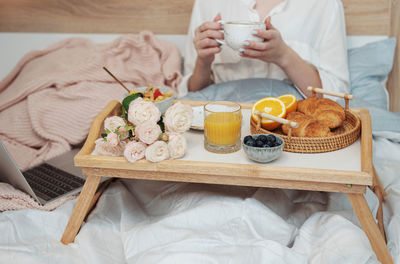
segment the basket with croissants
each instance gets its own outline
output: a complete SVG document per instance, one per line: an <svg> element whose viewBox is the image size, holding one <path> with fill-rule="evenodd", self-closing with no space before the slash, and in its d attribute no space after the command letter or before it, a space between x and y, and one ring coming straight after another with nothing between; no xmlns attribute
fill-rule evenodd
<svg viewBox="0 0 400 264"><path fill-rule="evenodd" d="M348 100L353 99L352 95L336 93L313 87L308 87L309 90L313 92L313 96L297 102L297 110L287 114L286 119L274 118L277 122L283 123L281 127L271 131L264 129L260 124L262 118L267 118L268 114L258 112L259 116L257 123L251 118L251 134L263 133L276 134L284 138L285 142L285 151L304 153L318 153L336 150L349 146L357 140L360 134L361 123L359 117L352 111L348 108ZM333 100L316 96L317 93L338 96L344 98L346 103L345 108ZM272 119L274 117L268 116Z"/></svg>

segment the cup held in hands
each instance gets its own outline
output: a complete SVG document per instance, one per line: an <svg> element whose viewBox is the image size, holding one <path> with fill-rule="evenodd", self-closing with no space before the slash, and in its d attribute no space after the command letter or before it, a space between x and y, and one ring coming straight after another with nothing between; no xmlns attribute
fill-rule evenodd
<svg viewBox="0 0 400 264"><path fill-rule="evenodd" d="M220 20L219 23L223 26L224 40L217 39L216 41L222 45L227 45L235 50L239 50L243 45L246 40L257 41L263 41L263 39L253 35L254 30L261 29L266 29L266 25L260 22L242 21L235 21L227 22Z"/></svg>

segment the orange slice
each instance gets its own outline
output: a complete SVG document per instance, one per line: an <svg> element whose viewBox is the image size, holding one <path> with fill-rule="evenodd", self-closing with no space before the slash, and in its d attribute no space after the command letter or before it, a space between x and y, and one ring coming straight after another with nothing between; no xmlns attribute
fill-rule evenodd
<svg viewBox="0 0 400 264"><path fill-rule="evenodd" d="M284 94L286 95L279 96L278 99L279 99L285 104L286 110L287 113L294 112L297 110L297 99L295 95L291 94Z"/></svg>
<svg viewBox="0 0 400 264"><path fill-rule="evenodd" d="M254 103L251 112L251 117L256 124L258 120L258 116L254 114L256 110L270 114L278 117L285 118L286 114L286 108L284 103L279 99L272 97L268 97L261 99ZM265 129L269 130L273 130L281 125L280 123L267 119L263 118L261 122L261 126Z"/></svg>

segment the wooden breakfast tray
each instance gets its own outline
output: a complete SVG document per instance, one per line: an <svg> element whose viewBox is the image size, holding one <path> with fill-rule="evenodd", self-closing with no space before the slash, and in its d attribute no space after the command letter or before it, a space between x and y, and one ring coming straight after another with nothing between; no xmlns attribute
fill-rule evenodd
<svg viewBox="0 0 400 264"><path fill-rule="evenodd" d="M95 140L99 138L103 128L103 122L107 117L120 114L121 104L117 101L111 101L93 121L88 137L80 152L76 155L74 160L76 166L82 167L83 174L88 176L70 219L61 240L65 244L73 242L86 215L94 201L95 193L100 181L101 177L108 177L185 182L234 185L291 189L347 193L376 254L385 258L390 257L380 230L376 224L363 195L367 186L378 186L379 181L374 177L372 163L372 141L370 117L366 109L352 110L359 115L363 124L361 139L346 149L323 154L303 154L284 152L282 156L273 163L261 164L250 161L245 156L243 150L230 154L218 154L206 152L202 146L203 142L203 133L198 131L188 131L185 135L188 141L188 151L183 159L177 160L167 160L157 163L141 160L131 164L123 157L117 157L92 155L95 144ZM250 133L249 123L243 120L242 137ZM355 165L350 162L335 161L348 155L353 156L357 154L353 158ZM246 117L243 111L248 111L247 118L249 118L251 105L241 103L244 118ZM181 101L194 106L203 105L208 102L200 101ZM297 162L307 155L307 157L302 164ZM313 156L315 160L320 160L312 163ZM350 164L347 168L345 164Z"/></svg>
<svg viewBox="0 0 400 264"><path fill-rule="evenodd" d="M104 133L103 121L106 117L120 114L120 103L113 100L93 122L89 135L82 149L75 157L75 165L83 168L83 173L95 172L100 176L108 176L111 171L121 176L132 177L131 171L141 171L135 178L208 183L240 185L265 186L264 179L261 175L270 175L267 177L283 181L269 187L279 187L290 188L290 181L300 179L308 182L318 180L318 182L327 182L340 185L332 188L318 186L318 184L306 186L306 190L313 190L338 191L349 192L348 184L352 185L352 191L357 190L364 192L364 185L372 185L372 177L361 170L360 147L360 141L348 148L338 152L307 155L286 152L277 160L267 164L256 163L248 159L243 150L229 154L217 154L206 151L203 146L203 133L196 131L186 132L185 136L188 142L188 150L184 158L177 160L170 160L158 163L153 163L143 160L131 164L123 157L92 155L95 140L99 138L101 133ZM251 104L240 103L243 110L242 137L250 133L249 122ZM185 101L192 105L201 105L205 103L201 101ZM187 177L188 173L192 175L193 170L202 177ZM337 169L337 164L341 164L341 170ZM336 164L331 161L336 159ZM244 114L247 109L248 115Z"/></svg>

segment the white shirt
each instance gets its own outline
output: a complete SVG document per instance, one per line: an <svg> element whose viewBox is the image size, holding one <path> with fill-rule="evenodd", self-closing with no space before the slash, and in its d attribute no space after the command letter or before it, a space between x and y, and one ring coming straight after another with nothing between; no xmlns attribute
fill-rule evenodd
<svg viewBox="0 0 400 264"><path fill-rule="evenodd" d="M267 16L271 16L271 24L279 30L284 41L306 61L318 70L324 89L332 91L345 93L349 93L349 76L347 60L346 34L344 13L342 4L340 0L287 0L272 9ZM197 55L193 42L195 29L206 21L212 21L219 12L223 21L265 21L265 18L260 18L258 13L254 8L256 0L196 0L193 8L184 57L184 78L178 88L179 97L186 95L188 91L187 83L193 71ZM212 66L213 80L218 83L234 80L250 78L269 78L281 80L289 80L283 69L272 63L267 63L256 59L242 58L238 52L223 44L222 51L216 56Z"/></svg>

